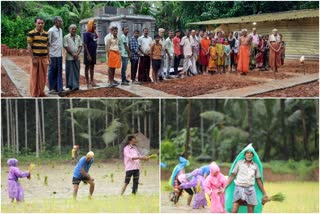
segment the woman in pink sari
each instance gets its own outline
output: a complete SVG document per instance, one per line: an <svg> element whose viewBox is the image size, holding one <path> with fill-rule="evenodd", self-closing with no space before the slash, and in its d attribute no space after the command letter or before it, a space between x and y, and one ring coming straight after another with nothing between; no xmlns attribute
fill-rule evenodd
<svg viewBox="0 0 320 214"><path fill-rule="evenodd" d="M206 193L210 196L211 200L211 206L210 211L213 213L221 213L226 212L225 209L225 201L223 189L225 187L226 183L226 179L222 173L220 173L220 169L218 165L215 163L211 163L210 166L210 175L206 178L205 183L205 189Z"/></svg>

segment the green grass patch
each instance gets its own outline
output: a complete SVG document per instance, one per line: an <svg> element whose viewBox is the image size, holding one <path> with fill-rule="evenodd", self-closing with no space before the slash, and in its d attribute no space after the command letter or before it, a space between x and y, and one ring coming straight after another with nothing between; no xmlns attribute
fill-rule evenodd
<svg viewBox="0 0 320 214"><path fill-rule="evenodd" d="M282 202L269 202L264 205L263 210L264 213L319 213L319 182L265 182L265 189L269 197L280 192L285 196L285 200ZM169 201L168 195L169 191L165 188L169 181L161 181L162 201L161 209L163 213L168 211L173 212L180 213L179 206L175 207L172 206L172 202ZM186 204L187 197L182 197L178 204L182 205ZM185 210L182 212L189 212L189 210Z"/></svg>
<svg viewBox="0 0 320 214"><path fill-rule="evenodd" d="M146 213L159 213L159 195L150 195L146 196L137 194L139 195L115 196L93 197L92 201L87 198L80 198L76 201L69 199L54 198L41 200L27 201L23 203L19 204L2 204L1 213L61 213L93 213L97 212L104 213L108 212L111 213L127 212ZM143 203L147 201L147 203Z"/></svg>

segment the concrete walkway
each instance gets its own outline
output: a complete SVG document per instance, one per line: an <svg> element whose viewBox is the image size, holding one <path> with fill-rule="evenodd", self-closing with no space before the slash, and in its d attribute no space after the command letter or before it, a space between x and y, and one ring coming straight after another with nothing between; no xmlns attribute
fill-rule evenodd
<svg viewBox="0 0 320 214"><path fill-rule="evenodd" d="M240 97L244 97L253 96L259 94L276 90L288 88L293 86L310 82L315 81L319 79L319 75L320 74L316 73L315 74L297 75L298 74L293 75L296 77L279 80L275 80L261 84L256 85L238 89L235 89L223 91L196 96L194 96L200 98L209 97L236 97L234 98Z"/></svg>
<svg viewBox="0 0 320 214"><path fill-rule="evenodd" d="M13 61L6 57L1 57L1 63L6 71L9 77L17 88L18 91L21 97L30 97L29 88L29 83L30 75L16 65ZM137 96L154 98L163 97L178 97L173 95L141 85L130 84L129 86L124 86L120 85L116 87L124 90L137 95ZM97 89L103 87L107 87L108 76L97 72L94 75L95 79L100 81L94 89ZM49 97L58 97L58 95L54 95L48 94L49 90L47 86L45 88L45 94ZM80 90L87 90L87 85L80 85ZM80 73L84 73L84 69L82 66ZM63 76L65 76L65 71L63 68ZM120 81L119 78L115 80Z"/></svg>
<svg viewBox="0 0 320 214"><path fill-rule="evenodd" d="M197 96L194 97L199 98L236 97L245 97L252 96L270 91L282 89L318 80L319 78L319 73L309 74L304 75L299 73L287 73L293 76L292 78L283 79L279 80L268 78L249 77L248 80L264 82L260 84L243 88L228 90L220 91ZM30 97L29 90L29 81L30 75L16 65L13 61L6 57L2 57L1 62L9 77L18 89L20 96L25 97ZM116 87L137 95L141 97L152 98L178 97L178 96L166 93L165 92L141 85L130 84L129 86L124 86L120 85ZM107 84L108 79L107 75L96 72L94 78L100 81L95 88L107 87L108 83ZM59 97L56 95L48 95L49 90L45 86L45 93L50 97ZM80 85L80 90L87 90L87 85ZM84 73L84 69L82 66L81 73ZM62 74L65 75L64 69ZM118 78L117 81L121 81Z"/></svg>

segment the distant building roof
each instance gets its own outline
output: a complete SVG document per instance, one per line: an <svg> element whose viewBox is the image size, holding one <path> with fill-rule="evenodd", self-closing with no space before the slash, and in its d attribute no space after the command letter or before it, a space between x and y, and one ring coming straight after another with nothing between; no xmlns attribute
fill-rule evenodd
<svg viewBox="0 0 320 214"><path fill-rule="evenodd" d="M281 12L271 13L252 15L246 16L234 17L219 19L205 21L189 23L191 25L203 25L224 24L244 23L253 22L274 21L282 20L286 20L299 19L306 18L319 17L319 9L307 9L303 10L296 10Z"/></svg>

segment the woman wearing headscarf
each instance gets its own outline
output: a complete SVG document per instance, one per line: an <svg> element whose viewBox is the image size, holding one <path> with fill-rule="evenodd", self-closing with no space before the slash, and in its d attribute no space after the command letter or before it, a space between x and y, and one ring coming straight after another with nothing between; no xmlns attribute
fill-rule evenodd
<svg viewBox="0 0 320 214"><path fill-rule="evenodd" d="M210 173L206 179L204 184L206 193L210 196L211 200L211 204L210 211L213 213L221 213L225 212L225 201L224 194L223 190L226 184L226 179L222 173L221 174L220 169L218 165L214 162L210 164Z"/></svg>
<svg viewBox="0 0 320 214"><path fill-rule="evenodd" d="M268 42L270 50L269 57L269 65L275 73L276 72L278 71L278 67L280 67L281 63L281 58L280 51L281 47L280 43L281 41L280 36L277 29L273 29L272 32L273 33L269 36L269 40Z"/></svg>
<svg viewBox="0 0 320 214"><path fill-rule="evenodd" d="M179 157L179 164L176 165L172 172L171 177L170 175L169 185L173 187L174 187L174 193L172 198L170 199L175 203L177 203L179 198L179 192L180 192L179 188L178 188L181 183L180 182L178 179L179 175L181 175L185 173L184 168L190 164L188 160L182 157Z"/></svg>
<svg viewBox="0 0 320 214"><path fill-rule="evenodd" d="M11 158L7 160L7 165L9 166L8 181L8 194L11 201L12 203L16 199L17 202L22 202L24 199L24 191L21 185L18 180L19 178L28 177L26 178L30 179L30 173L28 172L23 172L17 167L18 161L18 160L14 158Z"/></svg>

